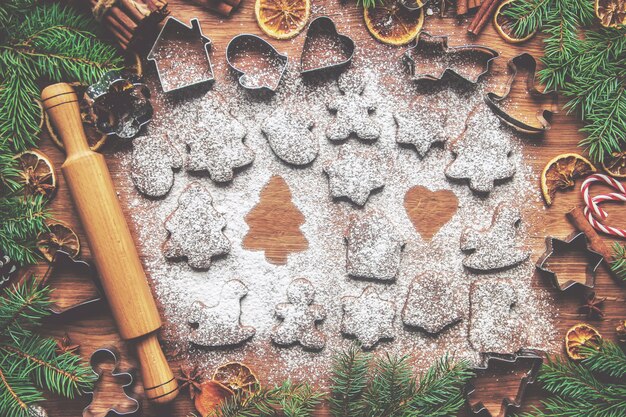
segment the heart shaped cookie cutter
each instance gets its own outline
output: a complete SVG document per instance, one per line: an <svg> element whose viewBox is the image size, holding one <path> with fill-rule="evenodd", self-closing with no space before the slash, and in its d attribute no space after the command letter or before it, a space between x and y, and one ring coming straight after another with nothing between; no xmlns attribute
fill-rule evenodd
<svg viewBox="0 0 626 417"><path fill-rule="evenodd" d="M300 60L300 74L305 75L316 74L327 70L342 69L346 67L351 63L355 49L355 43L353 39L346 35L339 33L334 22L330 17L324 16L320 16L311 21L308 27ZM308 64L311 59L312 49L315 42L323 37L333 37L341 46L343 57L332 56L320 59L318 63Z"/></svg>

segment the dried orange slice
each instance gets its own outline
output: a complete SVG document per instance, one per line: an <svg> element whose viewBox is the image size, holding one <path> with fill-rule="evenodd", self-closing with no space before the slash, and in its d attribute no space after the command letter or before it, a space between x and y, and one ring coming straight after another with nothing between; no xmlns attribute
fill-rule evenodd
<svg viewBox="0 0 626 417"><path fill-rule="evenodd" d="M574 153L568 153L559 155L548 162L544 168L541 177L541 188L546 205L550 206L557 191L572 188L575 184L575 179L586 177L597 170L590 161L578 154Z"/></svg>
<svg viewBox="0 0 626 417"><path fill-rule="evenodd" d="M407 44L417 37L423 25L424 17L424 8L422 7L417 10L410 10L403 6L401 0L382 0L373 7L368 8L364 8L364 18L367 28L374 38L384 43L394 45L403 45Z"/></svg>
<svg viewBox="0 0 626 417"><path fill-rule="evenodd" d="M310 0L256 0L255 7L256 20L260 28L269 36L276 39L288 39L292 38L302 31L309 19L311 6Z"/></svg>
<svg viewBox="0 0 626 417"><path fill-rule="evenodd" d="M56 176L53 165L47 156L40 151L30 150L17 155L15 158L17 160L19 172L19 182L23 185L26 195L41 195L49 199L53 197L57 188L57 183Z"/></svg>
<svg viewBox="0 0 626 417"><path fill-rule="evenodd" d="M213 375L213 380L220 382L235 392L242 392L248 394L253 394L259 391L260 387L259 380L255 374L247 365L237 362L229 362L218 367Z"/></svg>
<svg viewBox="0 0 626 417"><path fill-rule="evenodd" d="M521 43L530 39L537 33L537 28L531 32L520 36L514 33L513 19L506 15L506 11L514 1L525 1L523 0L508 0L500 4L494 15L494 24L496 29L499 34L506 42L515 44L517 43Z"/></svg>
<svg viewBox="0 0 626 417"><path fill-rule="evenodd" d="M626 178L626 151L621 152L612 152L610 157L607 158L605 157L602 163L603 169L609 174L614 177L621 178Z"/></svg>
<svg viewBox="0 0 626 417"><path fill-rule="evenodd" d="M80 253L80 243L77 235L70 227L63 223L58 222L48 224L48 231L41 233L38 239L37 246L38 249L49 262L53 261L57 251L62 250L70 255L70 257L75 258Z"/></svg>
<svg viewBox="0 0 626 417"><path fill-rule="evenodd" d="M194 403L196 409L202 417L211 415L222 402L232 396L234 392L222 384L216 381L209 380L204 382L200 386L200 393L195 396Z"/></svg>
<svg viewBox="0 0 626 417"><path fill-rule="evenodd" d="M595 11L596 15L600 20L601 25L605 27L616 27L622 25L626 25L626 0L595 0Z"/></svg>
<svg viewBox="0 0 626 417"><path fill-rule="evenodd" d="M585 347L598 348L602 340L600 333L593 327L585 323L579 323L570 328L567 332L565 338L565 346L568 357L574 360L581 360L585 358L585 356L581 351L581 347Z"/></svg>

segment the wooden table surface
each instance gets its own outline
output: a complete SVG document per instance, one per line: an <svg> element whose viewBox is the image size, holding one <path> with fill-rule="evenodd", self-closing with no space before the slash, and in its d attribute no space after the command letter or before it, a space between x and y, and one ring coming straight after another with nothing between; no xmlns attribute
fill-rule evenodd
<svg viewBox="0 0 626 417"><path fill-rule="evenodd" d="M121 352L123 370L136 364L133 355L120 340L107 306L102 301L61 317L52 317L46 327L53 336L60 337L67 331L74 343L80 344L80 352L86 359L97 347L116 346ZM502 56L493 63L491 71L484 81L496 92L502 92L508 77L506 64L508 59L522 52L529 52L536 56L541 54L540 38L519 46L508 45L499 38L490 24L478 38L467 38L465 31L468 22L450 18L443 19L434 16L427 19L425 29L433 34L449 34L451 46L469 42L485 44L500 51ZM224 53L227 42L236 34L246 32L262 35L255 22L252 0L243 0L243 6L229 19L224 20L180 0L170 0L171 15L185 21L198 16L204 31L213 41L212 61L225 60ZM547 161L560 153L581 151L576 146L582 136L577 132L581 125L574 116L559 114L552 118L553 126L545 135L526 139L525 144L526 159L538 174ZM545 235L565 237L573 231L565 217L565 211L582 202L577 191L557 195L554 205L541 213L543 217L532 232L533 262L543 253ZM626 318L625 289L610 277L603 265L598 271L596 289L598 296L607 298L604 307L606 319L592 323L609 339L614 339L614 330L618 320ZM350 22L358 48L378 47L397 58L403 49L380 46L373 40L362 23L362 9L351 3L342 5L336 0L313 0L314 17L319 9L332 16L337 10L350 19L335 18L339 31L345 31L346 21ZM585 291L575 290L563 294L553 290L544 278L536 274L532 285L549 288L560 314L557 323L561 339L569 326L586 319L577 310ZM493 376L479 380L479 393L475 398L484 401L496 416L503 396L515 397L519 377ZM83 247L80 257L90 260L89 249L66 186L59 169L59 191L51 206L55 217L70 224L79 233ZM181 417L194 409L185 391L166 409L157 409L143 401L142 415L148 417L164 416ZM71 401L52 398L45 404L51 417L79 416L89 400L88 396ZM518 103L515 107L528 119L537 111L536 105L528 100L525 90L516 85L512 94ZM302 33L292 41L271 41L279 50L287 52L292 60L300 55L304 37ZM42 150L50 156L58 170L63 161L63 153L44 135L41 144ZM62 285L66 289L70 288L74 298L90 292L91 286L83 279L71 278ZM626 223L626 211L617 205L610 207L613 224ZM541 392L533 386L524 409L541 399ZM117 160L108 157L109 167L114 177L120 172ZM132 388L140 397L142 392L140 381ZM127 191L120 187L119 194L123 205ZM104 148L104 153L110 155L115 143ZM34 271L42 274L46 267L40 264ZM107 391L104 397L116 395ZM177 362L170 364L177 370ZM322 409L319 415L327 415ZM148 65L146 70L154 72Z"/></svg>

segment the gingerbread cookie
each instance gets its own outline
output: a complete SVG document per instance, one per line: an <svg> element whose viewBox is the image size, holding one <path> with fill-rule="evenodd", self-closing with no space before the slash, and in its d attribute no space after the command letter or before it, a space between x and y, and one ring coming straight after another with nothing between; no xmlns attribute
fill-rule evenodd
<svg viewBox="0 0 626 417"><path fill-rule="evenodd" d="M396 142L400 144L412 145L415 149L419 157L423 158L434 143L446 141L446 132L445 127L446 115L439 117L433 114L423 111L423 109L416 109L412 108L410 112L399 112L393 115L397 126Z"/></svg>
<svg viewBox="0 0 626 417"><path fill-rule="evenodd" d="M519 325L520 319L516 310L518 295L514 281L507 279L503 279L491 280L478 280L472 283L470 290L470 316L469 339L471 345L480 352L507 353L517 351L523 344L525 330Z"/></svg>
<svg viewBox="0 0 626 417"><path fill-rule="evenodd" d="M135 186L141 193L150 197L161 197L167 194L173 185L174 179L174 174L173 170L179 169L183 166L183 161L180 155L165 135L157 136L141 136L134 138L132 142L133 147L130 172L132 180Z"/></svg>
<svg viewBox="0 0 626 417"><path fill-rule="evenodd" d="M394 328L395 310L395 304L381 298L376 291L373 286L368 286L359 297L349 296L342 297L343 318L341 325L342 332L347 335L351 335L357 338L364 349L370 349L376 345L380 339L393 339L395 336Z"/></svg>
<svg viewBox="0 0 626 417"><path fill-rule="evenodd" d="M473 111L468 118L465 131L456 141L451 144L450 149L455 158L446 169L445 173L449 178L459 180L468 180L470 189L479 193L488 193L492 191L496 182L511 178L517 171L512 160L512 144L508 133L501 127L498 119L492 114L486 117ZM477 111L482 112L491 112L487 107ZM485 120L489 120L492 115L493 123L485 124Z"/></svg>
<svg viewBox="0 0 626 417"><path fill-rule="evenodd" d="M198 118L204 122L198 126L198 131L184 139L188 149L186 168L189 171L208 171L210 178L216 182L226 182L232 180L235 169L251 164L254 159L254 152L242 142L247 134L246 128L238 121L229 114L223 111L214 103L208 103L198 111L204 114Z"/></svg>
<svg viewBox="0 0 626 417"><path fill-rule="evenodd" d="M436 334L462 320L464 312L464 307L467 303L467 295L459 294L450 284L451 280L448 274L439 269L420 274L412 281L402 313L403 323L408 326L421 329L431 334Z"/></svg>
<svg viewBox="0 0 626 417"><path fill-rule="evenodd" d="M240 280L230 280L223 285L218 304L210 307L199 301L193 302L188 318L188 323L196 328L192 328L189 337L189 341L197 345L211 347L231 346L239 344L251 338L256 332L255 327L244 326L240 323L241 307L241 299L247 295L248 289Z"/></svg>
<svg viewBox="0 0 626 417"><path fill-rule="evenodd" d="M347 257L346 268L349 275L356 277L386 281L390 281L395 279L399 269L402 249L405 244L403 237L398 233L393 225L383 213L378 211L374 211L364 216L353 216L344 236L347 242Z"/></svg>
<svg viewBox="0 0 626 417"><path fill-rule="evenodd" d="M479 231L469 228L462 233L460 243L461 251L473 251L462 260L465 267L476 270L485 271L510 268L528 259L531 251L525 250L519 240L519 227L521 216L519 209L506 204L502 203L496 208L491 226L485 230Z"/></svg>
<svg viewBox="0 0 626 417"><path fill-rule="evenodd" d="M375 102L368 97L364 93L366 82L362 74L357 74L348 72L343 74L339 77L338 86L342 94L327 104L328 109L336 115L335 120L329 123L326 133L327 138L334 141L347 139L352 133L361 139L367 141L373 141L379 138L382 129L370 114L376 110Z"/></svg>
<svg viewBox="0 0 626 417"><path fill-rule="evenodd" d="M178 200L178 206L165 221L165 227L169 235L163 246L164 257L171 259L186 258L191 268L206 269L210 267L212 257L228 253L230 249L230 243L222 231L226 225L224 217L213 207L211 194L197 182L193 182L183 191Z"/></svg>
<svg viewBox="0 0 626 417"><path fill-rule="evenodd" d="M278 108L269 117L265 119L261 127L261 131L265 134L272 149L279 158L287 163L299 166L306 165L312 162L317 156L319 149L318 143L311 130L314 124L312 121L298 114L289 112L283 108Z"/></svg>
<svg viewBox="0 0 626 417"><path fill-rule="evenodd" d="M367 201L371 192L384 186L384 175L382 165L382 161L373 154L371 150L350 150L344 145L341 149L337 158L330 162L326 163L323 169L328 176L330 191L331 195L335 198L346 197L359 206L363 206Z"/></svg>
<svg viewBox="0 0 626 417"><path fill-rule="evenodd" d="M317 304L313 304L315 294L315 290L311 283L305 279L295 279L289 286L287 290L287 295L288 303L282 303L277 305L275 310L276 316L283 321L273 329L272 339L277 345L287 346L295 343L299 343L305 348L313 350L321 350L325 345L325 336L317 327L317 323L325 319L326 315L324 307Z"/></svg>

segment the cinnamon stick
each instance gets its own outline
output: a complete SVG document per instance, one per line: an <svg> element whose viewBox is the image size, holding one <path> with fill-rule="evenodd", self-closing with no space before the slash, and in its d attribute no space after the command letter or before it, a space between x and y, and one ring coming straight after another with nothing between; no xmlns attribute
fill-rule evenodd
<svg viewBox="0 0 626 417"><path fill-rule="evenodd" d="M488 21L489 21L502 0L483 0L483 1L474 18L470 24L468 28L468 32L472 34L477 35L480 33Z"/></svg>
<svg viewBox="0 0 626 417"><path fill-rule="evenodd" d="M575 207L566 214L567 218L576 229L584 233L589 243L589 248L598 253L602 256L607 264L611 263L613 259L613 255L612 252L595 230L587 220L584 214L582 207L579 206Z"/></svg>
<svg viewBox="0 0 626 417"><path fill-rule="evenodd" d="M465 15L468 11L468 0L457 0L456 7L456 12L457 16Z"/></svg>
<svg viewBox="0 0 626 417"><path fill-rule="evenodd" d="M205 8L224 17L228 17L232 12L234 8L233 6L227 3L223 0L189 0L189 2Z"/></svg>

